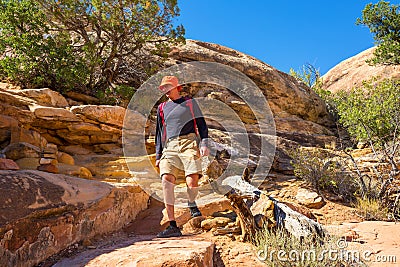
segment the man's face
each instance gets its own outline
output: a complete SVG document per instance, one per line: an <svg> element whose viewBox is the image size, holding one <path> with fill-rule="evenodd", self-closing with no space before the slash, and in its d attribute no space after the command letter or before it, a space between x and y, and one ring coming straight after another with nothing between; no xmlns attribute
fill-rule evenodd
<svg viewBox="0 0 400 267"><path fill-rule="evenodd" d="M168 96L173 89L177 87L172 87L174 86L170 84L166 84L162 86L161 85L160 89L162 92Z"/></svg>

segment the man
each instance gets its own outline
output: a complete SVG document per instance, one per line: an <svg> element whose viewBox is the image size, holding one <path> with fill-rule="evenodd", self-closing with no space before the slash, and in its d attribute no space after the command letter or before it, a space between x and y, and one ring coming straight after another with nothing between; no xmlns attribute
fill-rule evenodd
<svg viewBox="0 0 400 267"><path fill-rule="evenodd" d="M161 176L164 196L164 201L169 222L169 226L156 236L161 238L182 236L182 234L176 223L174 213L174 200L175 202L174 189L175 183L178 177L178 173L183 170L185 175L188 197L188 204L192 217L197 217L202 215L196 204L195 199L198 193L198 181L202 173L200 156L207 156L209 152L205 141L208 137L208 129L202 114L195 100L190 98L185 98L180 95L181 86L175 76L164 76L159 88L169 99L158 107L157 114L156 139L156 166L159 167ZM200 144L197 143L200 137Z"/></svg>

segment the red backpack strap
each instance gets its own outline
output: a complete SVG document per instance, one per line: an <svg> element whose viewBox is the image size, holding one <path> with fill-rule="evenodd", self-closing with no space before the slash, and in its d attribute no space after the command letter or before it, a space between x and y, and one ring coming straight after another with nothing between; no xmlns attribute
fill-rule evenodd
<svg viewBox="0 0 400 267"><path fill-rule="evenodd" d="M197 126L196 120L193 109L193 105L192 98L188 97L185 97L186 102L187 102L186 104L190 109L192 116L193 119L195 132L198 137L199 135L199 134Z"/></svg>
<svg viewBox="0 0 400 267"><path fill-rule="evenodd" d="M163 110L166 104L166 102L162 102L159 106L159 112L163 126L163 130L162 139L161 141L164 143L166 140L166 126L165 121L164 114Z"/></svg>

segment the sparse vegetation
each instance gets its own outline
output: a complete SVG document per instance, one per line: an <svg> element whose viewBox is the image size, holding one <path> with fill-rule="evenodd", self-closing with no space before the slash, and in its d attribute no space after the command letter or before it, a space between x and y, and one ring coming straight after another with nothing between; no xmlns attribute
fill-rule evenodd
<svg viewBox="0 0 400 267"><path fill-rule="evenodd" d="M353 176L349 172L344 161L340 156L326 150L320 149L309 149L305 148L301 149L299 148L288 152L292 158L292 164L294 167L294 174L298 177L309 183L316 191L323 194L324 191L333 193L338 196L340 196L347 202L353 201L359 188Z"/></svg>
<svg viewBox="0 0 400 267"><path fill-rule="evenodd" d="M311 236L300 240L295 237L290 235L282 228L277 227L272 230L265 228L258 231L253 239L253 243L256 249L256 253L259 260L263 262L268 266L279 266L286 267L296 266L301 267L338 266L362 266L363 259L354 257L354 253L349 253L342 244L346 244L339 236L327 235L322 238L318 238Z"/></svg>
<svg viewBox="0 0 400 267"><path fill-rule="evenodd" d="M318 68L310 64L305 64L297 71L291 68L289 74L297 79L302 82L313 90L319 97L325 101L329 112L334 116L335 116L334 104L332 102L332 93L328 90L323 89L323 80L320 73Z"/></svg>
<svg viewBox="0 0 400 267"><path fill-rule="evenodd" d="M296 176L303 179L309 183L319 192L326 190L342 196L346 201L354 201L356 196L359 200L354 206L361 208L364 219L388 218L387 213L391 213L391 219L399 218L399 200L400 188L397 182L400 177L399 165L400 151L400 81L388 79L378 82L376 78L364 82L362 87L341 91L333 95L322 88L322 81L316 68L309 65L297 72L291 70L292 75L311 87L320 97L326 101L329 110L337 120L338 128L344 127L349 133L352 138L353 143L363 142L369 144L380 167L373 167L373 174L362 173L361 168L351 154L352 147L340 146L338 153L328 155L317 150L294 150L289 153L293 160L294 171ZM378 204L383 214L371 215Z"/></svg>
<svg viewBox="0 0 400 267"><path fill-rule="evenodd" d="M357 198L357 200L354 205L355 207L359 212L359 216L360 216L366 220L387 220L388 218L389 212L388 207L384 206L382 202L374 198L371 198L365 197L363 198Z"/></svg>

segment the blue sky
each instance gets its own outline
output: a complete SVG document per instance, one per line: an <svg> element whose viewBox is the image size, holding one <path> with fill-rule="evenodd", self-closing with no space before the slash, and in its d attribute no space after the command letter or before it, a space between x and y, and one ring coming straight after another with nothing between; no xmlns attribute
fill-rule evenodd
<svg viewBox="0 0 400 267"><path fill-rule="evenodd" d="M355 24L357 18L361 18L364 7L369 3L376 3L379 1L340 0L334 1L312 0L297 1L243 0L181 0L177 2L181 12L177 22L184 26L186 31L185 38L215 43L226 46L253 56L282 71L289 72L290 68L298 70L304 65L309 63L318 68L322 75L342 61L361 52L374 45L373 37L368 28L364 26ZM390 1L391 4L399 4L400 1Z"/></svg>

